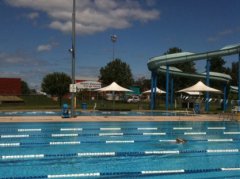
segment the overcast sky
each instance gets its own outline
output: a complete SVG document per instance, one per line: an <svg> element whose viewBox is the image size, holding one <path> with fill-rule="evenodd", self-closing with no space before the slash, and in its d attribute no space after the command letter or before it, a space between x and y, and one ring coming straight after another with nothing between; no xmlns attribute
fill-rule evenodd
<svg viewBox="0 0 240 179"><path fill-rule="evenodd" d="M202 52L220 49L227 45L240 43L240 0L235 0L138 0L76 0L76 28L77 34L76 43L77 47L76 52L76 74L79 78L88 77L97 77L100 69L113 59L113 45L110 39L111 35L116 34L118 38L115 44L115 57L120 59L130 65L132 71L135 78L144 76L149 78L150 74L147 68L147 62L150 57L161 55L172 47L180 47L183 51L196 52ZM0 3L0 65L0 77L20 77L28 83L31 87L38 88L40 87L42 79L46 74L54 72L64 72L71 75L71 56L68 50L71 46L71 30L72 0L2 0ZM238 56L236 55L225 58L228 66L233 61L238 61ZM197 61L197 67L199 72L204 71L205 61Z"/></svg>

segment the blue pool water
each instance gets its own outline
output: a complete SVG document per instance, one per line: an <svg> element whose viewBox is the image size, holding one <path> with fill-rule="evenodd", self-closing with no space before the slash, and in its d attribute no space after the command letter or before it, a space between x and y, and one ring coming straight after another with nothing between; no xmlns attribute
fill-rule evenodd
<svg viewBox="0 0 240 179"><path fill-rule="evenodd" d="M73 122L71 123L62 122L58 123L0 123L0 179L5 178L98 178L169 178L240 178L240 124L236 122ZM176 138L182 138L188 141L184 144L178 144L174 142Z"/></svg>
<svg viewBox="0 0 240 179"><path fill-rule="evenodd" d="M133 111L80 111L82 112L77 111L76 114L78 116L182 116L187 114L184 112L161 112L151 111L147 112ZM0 116L61 116L61 112L59 111L18 111L14 112L10 111L2 111L1 113L0 111Z"/></svg>

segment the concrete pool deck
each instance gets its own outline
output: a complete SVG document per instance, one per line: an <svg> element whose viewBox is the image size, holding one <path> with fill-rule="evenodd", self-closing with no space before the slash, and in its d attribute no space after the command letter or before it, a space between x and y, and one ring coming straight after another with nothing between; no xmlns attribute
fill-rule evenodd
<svg viewBox="0 0 240 179"><path fill-rule="evenodd" d="M235 119L236 121L236 118L231 118L231 116L221 116L218 114L200 114L202 115L182 116L78 116L74 118L63 118L60 116L4 116L0 117L0 123L3 122L91 122L118 121L148 121L190 121L194 122L201 121L229 121Z"/></svg>

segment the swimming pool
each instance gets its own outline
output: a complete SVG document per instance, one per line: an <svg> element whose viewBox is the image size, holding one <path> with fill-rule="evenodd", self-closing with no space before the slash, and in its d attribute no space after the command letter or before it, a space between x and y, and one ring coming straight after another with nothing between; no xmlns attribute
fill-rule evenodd
<svg viewBox="0 0 240 179"><path fill-rule="evenodd" d="M78 116L184 116L188 114L185 112L169 112L171 111L166 112L162 111L163 112L157 111L115 111L86 111L82 110L84 111L77 111L76 114ZM1 113L0 111L0 116L61 116L62 113L59 111L2 111Z"/></svg>
<svg viewBox="0 0 240 179"><path fill-rule="evenodd" d="M62 122L58 123L0 123L0 179L7 178L74 178L78 177L87 178L137 178L141 177L148 178L189 178L240 178L240 124L236 122L75 122L71 123ZM188 141L184 144L177 144L174 142L176 138L183 138Z"/></svg>

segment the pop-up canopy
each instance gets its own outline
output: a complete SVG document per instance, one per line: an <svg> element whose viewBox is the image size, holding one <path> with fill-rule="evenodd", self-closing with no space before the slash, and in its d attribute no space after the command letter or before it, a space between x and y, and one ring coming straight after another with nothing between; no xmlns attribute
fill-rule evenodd
<svg viewBox="0 0 240 179"><path fill-rule="evenodd" d="M198 82L194 85L184 89L177 91L180 92L208 92L221 93L221 91L217 89L209 87L202 82L200 81Z"/></svg>
<svg viewBox="0 0 240 179"><path fill-rule="evenodd" d="M106 91L110 91L115 92L113 91L124 92L132 92L132 90L130 90L119 85L115 82L112 82L111 84L107 86L96 90L97 91L103 92Z"/></svg>

